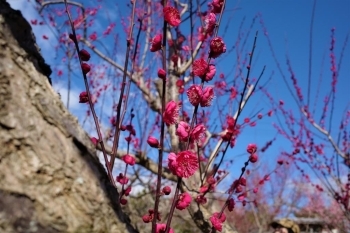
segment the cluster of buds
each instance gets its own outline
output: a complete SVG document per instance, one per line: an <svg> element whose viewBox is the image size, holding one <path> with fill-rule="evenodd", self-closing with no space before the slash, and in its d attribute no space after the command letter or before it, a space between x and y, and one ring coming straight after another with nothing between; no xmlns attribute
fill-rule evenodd
<svg viewBox="0 0 350 233"><path fill-rule="evenodd" d="M256 144L249 144L247 147L247 151L250 155L249 160L252 164L253 163L257 162L258 158L258 155L256 154L257 150L257 148Z"/></svg>

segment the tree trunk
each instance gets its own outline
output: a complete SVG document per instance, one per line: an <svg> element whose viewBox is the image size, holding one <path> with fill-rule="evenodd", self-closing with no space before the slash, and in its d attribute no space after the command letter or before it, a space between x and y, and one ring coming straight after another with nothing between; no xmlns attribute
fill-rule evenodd
<svg viewBox="0 0 350 233"><path fill-rule="evenodd" d="M58 95L52 90L47 76L51 73L50 67L46 65L37 48L29 23L24 19L19 11L12 10L5 1L0 0L0 232L138 232L130 223L129 219L122 211L117 201L119 196L117 190L112 187L104 169L96 157L95 150L88 136L78 124L77 120L66 110Z"/></svg>

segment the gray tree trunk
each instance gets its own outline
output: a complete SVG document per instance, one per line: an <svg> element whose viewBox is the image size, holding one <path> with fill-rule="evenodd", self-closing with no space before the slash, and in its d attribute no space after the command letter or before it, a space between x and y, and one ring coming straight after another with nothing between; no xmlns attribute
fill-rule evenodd
<svg viewBox="0 0 350 233"><path fill-rule="evenodd" d="M95 151L88 136L78 124L77 120L66 110L58 96L50 86L47 75L51 72L50 67L46 65L37 48L29 23L24 19L19 11L12 10L4 0L0 0L0 232L138 232L130 223L129 219L121 210L118 200L118 192L112 187L104 170L95 155Z"/></svg>

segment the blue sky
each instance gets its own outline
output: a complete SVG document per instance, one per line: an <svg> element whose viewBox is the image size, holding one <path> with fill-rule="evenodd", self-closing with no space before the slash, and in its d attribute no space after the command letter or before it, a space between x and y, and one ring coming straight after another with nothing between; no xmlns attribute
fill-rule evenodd
<svg viewBox="0 0 350 233"><path fill-rule="evenodd" d="M251 29L250 26L254 17L259 13L263 20L278 61L281 65L284 74L290 84L289 75L286 64L286 55L288 54L298 82L306 91L309 63L310 24L313 5L313 1L297 0L251 0L233 1L229 0L227 4L222 23L220 26L219 35L223 35L228 48L232 47L238 36L238 30L245 17L242 28L241 35L245 36L249 33L247 37L247 46L242 50L245 55L250 51L254 37L255 31L259 31L255 57L252 68L252 77L256 77L260 74L262 67L266 64L266 71L260 83L267 83L267 91L277 100L283 100L287 109L298 112L296 105L290 94L273 58L267 39L258 18ZM316 5L313 29L312 54L311 103L316 102L320 113L323 101L323 95L329 93L331 80L329 53L331 30L334 26L336 39L335 54L337 59L339 59L343 44L350 31L350 0L318 0ZM104 29L112 22L116 22L115 33L119 33L121 43L120 47L124 46L125 34L120 23L123 17L129 16L130 9L122 4L118 6L112 1L103 1L100 20L88 29L88 34ZM276 136L276 130L272 127L272 123L277 121L276 117L262 120L256 127L250 128L240 138L236 148L229 153L236 154L242 154L247 144L255 141L259 146L263 146L265 142ZM349 109L349 97L347 91L350 85L350 46L348 45L344 53L342 68L339 74L339 83L337 87L334 123L338 122L345 108ZM64 68L64 63L59 59L61 55L53 53L52 49L57 43L57 36L53 30L46 26L33 26L39 45L42 49L43 56L52 67ZM78 104L78 94L83 90L81 74L77 71L73 76L70 109L82 122L86 111L86 107ZM21 10L28 20L40 19L33 6L35 1L19 0L9 0L12 6ZM262 109L266 112L271 107L269 102L261 94L253 97L244 112L242 117L250 116L258 109ZM271 163L271 167L275 166L275 157L283 150L291 146L279 136L277 141L269 151L263 155L262 160ZM228 74L235 64L235 51L231 54L226 54L215 61L218 71ZM64 80L54 81L54 88L62 94L62 99L65 100L67 90ZM237 176L239 169L246 158L245 155L235 158L236 169L231 171L233 176ZM101 40L110 49L114 47L111 37ZM119 62L123 60L125 50L121 48L115 57ZM319 97L315 99L320 78L320 74L322 74ZM90 6L97 1L78 1ZM179 28L184 32L189 30L186 23ZM41 37L48 34L49 40L45 40ZM333 124L335 131L338 125ZM91 127L85 128L91 132ZM106 108L111 105L111 101Z"/></svg>

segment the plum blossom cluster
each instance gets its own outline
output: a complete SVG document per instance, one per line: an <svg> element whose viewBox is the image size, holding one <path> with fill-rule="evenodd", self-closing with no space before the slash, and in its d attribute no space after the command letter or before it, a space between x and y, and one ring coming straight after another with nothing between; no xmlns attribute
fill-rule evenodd
<svg viewBox="0 0 350 233"><path fill-rule="evenodd" d="M215 65L209 63L210 59L214 59L226 52L226 45L221 37L213 37L209 44L210 51L207 62L204 58L200 58L192 62L192 75L201 78L202 85L195 85L190 86L186 93L191 104L195 107L206 107L211 106L214 95L214 87L203 87L203 82L208 82L212 80L216 73L216 69ZM179 111L181 104L171 99L166 105L162 117L163 121L167 126L176 125L176 134L180 141L192 143L195 142L200 143L205 136L206 128L204 124L200 123L191 128L190 124L179 119ZM172 152L168 154L168 169L175 175L180 178L190 178L199 168L198 156L190 148L176 153ZM221 13L224 4L224 0L213 0L210 4L210 10L204 20L204 26L200 30L202 36L199 41L203 41L209 36L213 36L216 26L217 14ZM177 27L181 22L180 12L174 7L170 6L164 6L163 11L165 21L173 27ZM217 181L214 177L209 175L205 183L200 189L200 195L196 197L196 202L202 204L206 203L205 194L210 191L214 191ZM189 193L185 192L177 196L175 207L180 210L184 210L190 205L192 198ZM222 225L226 218L224 214L215 213L210 219L214 228L221 231ZM162 49L162 45L163 35L157 34L152 38L150 52L156 52ZM154 148L161 149L156 138L149 136L147 140L148 144ZM167 73L165 69L158 69L157 76L165 82ZM235 123L233 127L229 125L229 140L231 140L233 134L238 134ZM149 211L149 214L143 217L144 222L148 222L154 219L154 213ZM179 93L184 93L184 84L183 80L179 80L176 84L179 89ZM160 193L166 195L172 192L170 188L164 187ZM163 224L157 224L157 232L164 230L166 226ZM171 58L175 66L180 58L177 54L176 57ZM185 38L178 37L182 42L176 41L181 45ZM230 202L229 208L233 209L234 203Z"/></svg>
<svg viewBox="0 0 350 233"><path fill-rule="evenodd" d="M204 89L199 85L197 85L193 84L187 91L187 95L191 104L194 106L196 106L200 105L201 107L205 107L210 106L214 97L214 92L213 87L205 87Z"/></svg>
<svg viewBox="0 0 350 233"><path fill-rule="evenodd" d="M123 187L120 197L120 202L122 205L126 205L127 203L127 199L124 198L125 195L125 197L129 196L129 195L131 191L131 186L128 186L125 190Z"/></svg>
<svg viewBox="0 0 350 233"><path fill-rule="evenodd" d="M174 27L177 27L181 22L180 15L179 11L175 7L167 6L163 8L164 20L169 24Z"/></svg>
<svg viewBox="0 0 350 233"><path fill-rule="evenodd" d="M236 139L240 132L240 125L237 124L235 119L233 117L229 116L228 116L226 120L227 122L227 127L225 131L222 136L221 135L223 141L225 141L230 142L230 146L233 147L234 147Z"/></svg>
<svg viewBox="0 0 350 233"><path fill-rule="evenodd" d="M216 15L214 13L210 12L205 18L204 22L205 24L204 29L205 33L210 34L208 35L212 36L216 25Z"/></svg>
<svg viewBox="0 0 350 233"><path fill-rule="evenodd" d="M222 9L224 5L224 0L214 0L210 3L209 4L210 8L211 6L211 12L217 14L221 13Z"/></svg>
<svg viewBox="0 0 350 233"><path fill-rule="evenodd" d="M241 178L234 181L230 187L228 191L229 194L236 193L238 194L243 192L243 189L246 185L246 179L243 177L241 177Z"/></svg>
<svg viewBox="0 0 350 233"><path fill-rule="evenodd" d="M225 221L226 221L226 217L224 213L219 214L221 213L216 212L216 213L213 214L209 219L214 229L220 232L222 231L222 226Z"/></svg>
<svg viewBox="0 0 350 233"><path fill-rule="evenodd" d="M207 82L212 80L216 73L216 70L215 65L211 64L209 64L202 58L195 60L192 65L192 72L194 76L197 76L201 78L202 80Z"/></svg>
<svg viewBox="0 0 350 233"><path fill-rule="evenodd" d="M155 217L158 221L161 221L161 217L159 213L155 214L154 210L153 209L149 209L148 212L148 214L143 215L142 218L143 222L147 223L152 222Z"/></svg>
<svg viewBox="0 0 350 233"><path fill-rule="evenodd" d="M189 124L187 122L181 121L180 121L177 128L176 133L176 134L179 138L181 141L186 142L189 140L190 144L191 143L195 141L200 144L200 140L204 137L206 128L205 127L203 124L199 124L195 126L191 131L190 127L191 128Z"/></svg>
<svg viewBox="0 0 350 233"><path fill-rule="evenodd" d="M199 190L199 194L196 198L195 200L198 204L202 204L202 205L207 203L207 198L205 196L207 192L211 192L215 190L216 185L217 181L213 176L208 176L210 177L207 177L206 183L201 186ZM219 178L218 176L217 178Z"/></svg>
<svg viewBox="0 0 350 233"><path fill-rule="evenodd" d="M85 76L88 72L90 72L91 68L90 65L89 65L86 63L84 61L88 61L90 60L90 56L89 52L84 49L83 49L79 51L79 54L80 60L84 62L81 62L81 68ZM80 93L79 98L79 103L85 103L89 102L88 92L84 91ZM74 38L73 34L70 34L69 37L74 41L76 41L75 36Z"/></svg>
<svg viewBox="0 0 350 233"><path fill-rule="evenodd" d="M175 207L180 210L183 210L187 208L190 204L192 200L192 198L190 194L186 192L185 192L181 194L180 194L176 203L176 206Z"/></svg>
<svg viewBox="0 0 350 233"><path fill-rule="evenodd" d="M249 144L247 147L247 151L250 155L249 160L252 164L253 163L257 162L258 158L258 156L256 152L257 150L257 146L254 144Z"/></svg>
<svg viewBox="0 0 350 233"><path fill-rule="evenodd" d="M204 26L199 28L199 40L202 41L206 40L208 37L209 36L213 36L216 25L216 14L220 14L222 10L224 4L224 0L213 0L212 2L208 4L210 8L209 12L204 16Z"/></svg>

